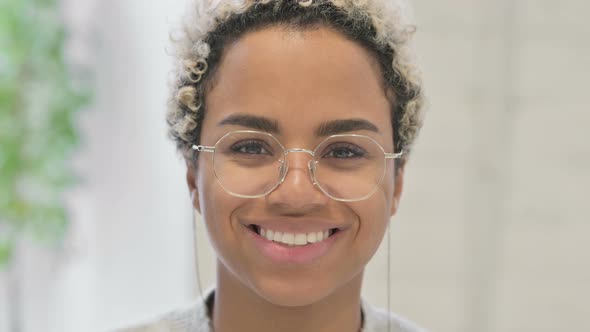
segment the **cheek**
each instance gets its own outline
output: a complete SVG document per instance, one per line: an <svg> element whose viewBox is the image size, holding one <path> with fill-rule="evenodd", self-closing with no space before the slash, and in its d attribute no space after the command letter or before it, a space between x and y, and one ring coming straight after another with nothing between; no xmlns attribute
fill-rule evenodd
<svg viewBox="0 0 590 332"><path fill-rule="evenodd" d="M216 178L213 172L206 163L202 163L202 167L198 177L199 202L200 202L202 218L205 223L211 243L215 249L220 249L226 241L223 240L229 236L231 229L230 217L236 203L233 197L229 196L218 183Z"/></svg>
<svg viewBox="0 0 590 332"><path fill-rule="evenodd" d="M380 194L378 197L372 197L373 199L368 200L359 211L360 217L361 219L359 227L359 233L362 237L362 244L374 244L378 246L382 239L389 220L389 213L386 213L386 203ZM377 196L376 192L375 196Z"/></svg>
<svg viewBox="0 0 590 332"><path fill-rule="evenodd" d="M360 219L359 228L359 235L361 238L361 244L365 246L371 246L376 250L382 240L391 216L391 209L393 200L394 184L393 173L388 172L380 186L378 191L373 194L369 199L359 202L353 207Z"/></svg>

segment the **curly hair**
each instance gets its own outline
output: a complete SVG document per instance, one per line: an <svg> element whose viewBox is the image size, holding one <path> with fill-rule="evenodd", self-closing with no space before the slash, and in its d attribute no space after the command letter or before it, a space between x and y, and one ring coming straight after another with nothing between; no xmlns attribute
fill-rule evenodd
<svg viewBox="0 0 590 332"><path fill-rule="evenodd" d="M391 117L396 151L404 151L403 165L406 161L412 146L421 127L424 101L419 70L411 54L410 40L415 31L415 27L407 23L398 2L391 0L195 0L192 12L186 17L178 36L171 36L174 47L175 64L167 115L170 137L175 141L177 149L189 160L196 161L196 154L192 153L191 146L199 143L202 122L206 114L206 93L212 86L217 68L225 48L248 32L259 30L266 27L275 26L301 30L324 26L335 30L357 42L375 56L382 68L384 89L391 105Z"/></svg>

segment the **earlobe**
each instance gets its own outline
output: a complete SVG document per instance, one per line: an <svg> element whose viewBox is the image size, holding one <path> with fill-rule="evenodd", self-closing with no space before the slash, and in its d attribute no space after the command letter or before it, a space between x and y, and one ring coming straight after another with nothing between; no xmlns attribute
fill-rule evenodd
<svg viewBox="0 0 590 332"><path fill-rule="evenodd" d="M199 214L201 213L200 209L200 205L199 200L198 193L196 189L193 189L190 194L192 206L196 209Z"/></svg>
<svg viewBox="0 0 590 332"><path fill-rule="evenodd" d="M200 205L198 191L196 175L196 170L191 166L189 162L186 163L187 166L186 177L187 184L189 191L192 206L201 214Z"/></svg>
<svg viewBox="0 0 590 332"><path fill-rule="evenodd" d="M395 177L394 190L392 202L391 207L390 216L394 216L396 214L399 207L401 196L403 190L404 174L404 168L402 165L397 171L397 173Z"/></svg>
<svg viewBox="0 0 590 332"><path fill-rule="evenodd" d="M395 214L397 211L399 205L399 201L395 196L392 202L391 216L395 215Z"/></svg>

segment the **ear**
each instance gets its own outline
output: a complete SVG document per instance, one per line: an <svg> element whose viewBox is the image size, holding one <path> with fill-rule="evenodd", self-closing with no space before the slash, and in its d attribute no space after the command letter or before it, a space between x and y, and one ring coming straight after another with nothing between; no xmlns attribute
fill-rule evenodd
<svg viewBox="0 0 590 332"><path fill-rule="evenodd" d="M397 173L395 176L394 190L392 204L390 214L392 216L396 214L399 206L401 195L403 190L404 176L404 168L405 170L404 164L397 169Z"/></svg>
<svg viewBox="0 0 590 332"><path fill-rule="evenodd" d="M186 179L189 192L191 198L191 202L193 206L200 214L201 212L199 200L198 190L197 183L197 169L193 165L193 163L189 160L185 159L186 167Z"/></svg>

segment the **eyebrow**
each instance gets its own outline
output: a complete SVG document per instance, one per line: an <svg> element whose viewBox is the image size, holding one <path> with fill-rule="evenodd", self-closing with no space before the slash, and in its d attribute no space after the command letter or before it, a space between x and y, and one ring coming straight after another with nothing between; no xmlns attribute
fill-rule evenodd
<svg viewBox="0 0 590 332"><path fill-rule="evenodd" d="M227 117L220 122L219 122L218 126L229 125L235 125L277 134L280 132L277 121L265 117L245 114L234 114Z"/></svg>
<svg viewBox="0 0 590 332"><path fill-rule="evenodd" d="M369 121L362 119L341 119L337 120L327 121L319 125L315 131L315 135L318 137L322 137L363 130L371 131L376 133L380 133L378 127ZM280 131L277 121L266 117L246 114L232 114L218 123L218 126L231 125L235 125L263 131L279 135Z"/></svg>
<svg viewBox="0 0 590 332"><path fill-rule="evenodd" d="M334 120L325 122L320 125L315 132L315 136L322 137L350 132L362 130L366 130L374 132L379 133L378 127L372 123L366 120L362 119L344 119L340 120Z"/></svg>

